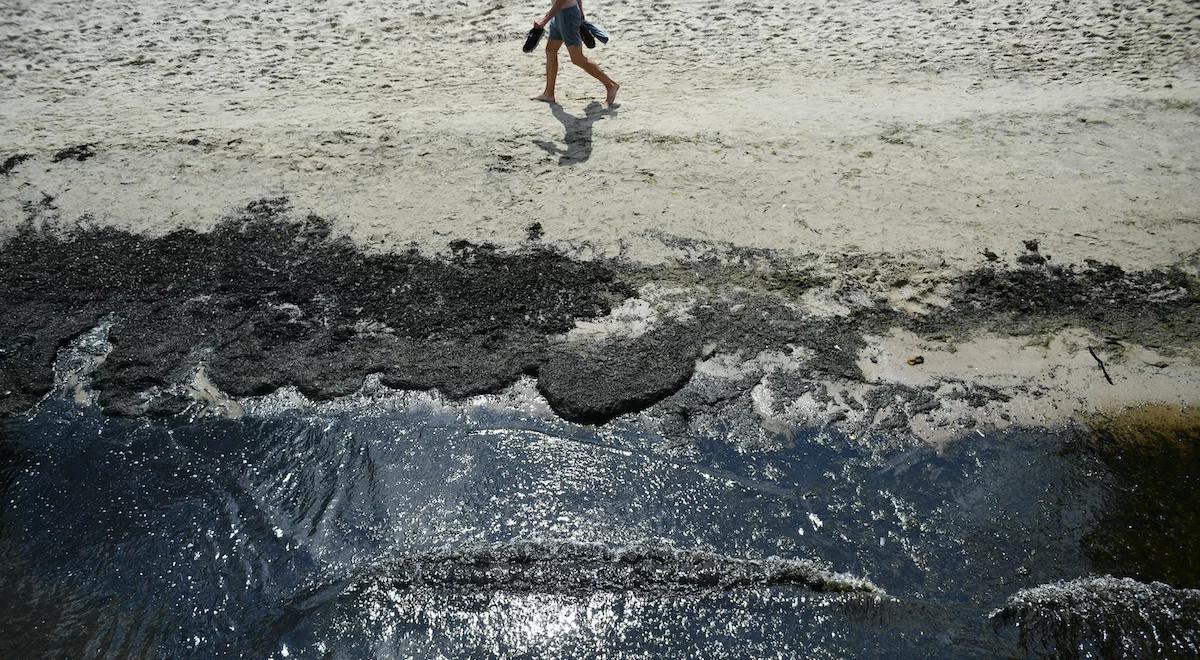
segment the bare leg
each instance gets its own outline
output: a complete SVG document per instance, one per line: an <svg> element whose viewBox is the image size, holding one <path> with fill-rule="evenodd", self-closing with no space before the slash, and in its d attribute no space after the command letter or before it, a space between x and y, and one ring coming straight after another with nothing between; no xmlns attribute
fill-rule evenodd
<svg viewBox="0 0 1200 660"><path fill-rule="evenodd" d="M572 63L578 66L598 80L605 86L607 92L606 99L606 103L610 107L614 105L617 93L620 87L618 83L605 74L596 64L584 55L582 46L568 46L568 51L570 55Z"/></svg>
<svg viewBox="0 0 1200 660"><path fill-rule="evenodd" d="M558 51L563 42L556 40L548 40L546 48L546 82L544 92L540 95L531 97L531 100L553 103L555 102L555 90L558 67Z"/></svg>

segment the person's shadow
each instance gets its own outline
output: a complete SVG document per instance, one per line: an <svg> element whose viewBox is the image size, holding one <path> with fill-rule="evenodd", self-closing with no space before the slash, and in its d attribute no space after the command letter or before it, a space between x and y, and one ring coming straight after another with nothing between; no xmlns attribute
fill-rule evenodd
<svg viewBox="0 0 1200 660"><path fill-rule="evenodd" d="M617 114L615 109L605 108L598 101L594 101L584 108L584 117L576 117L566 112L561 105L554 103L549 104L552 113L565 127L565 149L552 142L535 140L534 144L551 154L560 156L558 164L561 166L572 165L587 161L591 157L593 149L593 126L596 121L605 117L613 117Z"/></svg>

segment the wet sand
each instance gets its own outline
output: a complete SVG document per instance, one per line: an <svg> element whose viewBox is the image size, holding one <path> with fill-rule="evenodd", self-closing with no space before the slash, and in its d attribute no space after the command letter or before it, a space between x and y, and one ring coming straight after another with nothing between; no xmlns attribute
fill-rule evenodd
<svg viewBox="0 0 1200 660"><path fill-rule="evenodd" d="M63 230L26 224L0 248L6 315L0 320L7 366L0 378L0 411L17 414L63 386L112 414L169 416L218 402L226 413L239 410L235 399L292 387L318 401L353 394L373 375L390 388L432 390L452 399L501 392L530 376L555 413L574 422L600 424L654 407L686 422L668 433L684 437L698 420L719 421L753 412L765 434L828 426L853 435L882 434L897 442L946 440L968 433L1018 426L1061 427L1084 422L1089 414L1141 404L1194 405L1200 395L1196 368L1200 295L1195 277L1177 268L1129 272L1113 265L1057 266L1032 243L1020 263L982 265L958 275L943 269L934 285L906 269L880 273L881 260L843 258L839 275L815 264L800 268L786 253L763 251L696 259L689 264L637 265L618 258L576 259L543 245L534 230L517 251L457 241L450 256L366 251L317 216L298 217L285 198L254 202L205 233L182 229L154 238L109 228Z"/></svg>

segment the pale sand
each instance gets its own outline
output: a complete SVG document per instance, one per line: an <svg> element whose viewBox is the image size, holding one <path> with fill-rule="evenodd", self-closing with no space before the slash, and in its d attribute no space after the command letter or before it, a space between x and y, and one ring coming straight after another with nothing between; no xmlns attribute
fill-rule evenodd
<svg viewBox="0 0 1200 660"><path fill-rule="evenodd" d="M574 128L573 165L561 167L535 140L565 146L565 129L545 106L525 99L540 88L541 54L521 54L519 35L541 4L283 1L259 7L239 1L107 0L85 3L43 0L0 6L0 67L8 88L0 104L0 150L38 155L4 182L0 216L6 228L22 217L21 204L49 193L67 220L89 213L98 221L150 232L206 227L230 209L267 194L288 194L300 208L335 217L360 241L441 249L452 237L518 244L530 222L542 221L548 240L651 261L662 257L660 234L808 252L935 250L948 258L974 261L979 249L1012 250L1019 238L1039 238L1060 261L1095 259L1140 266L1175 262L1200 246L1200 116L1195 3L1165 0L1113 11L1100 2L956 2L851 1L834 3L664 3L596 2L590 14L615 33L611 45L589 52L626 85L616 117L597 114ZM564 60L559 95L571 117L586 118L585 107L604 90ZM53 150L83 142L97 142L98 156L84 163L48 164Z"/></svg>
<svg viewBox="0 0 1200 660"><path fill-rule="evenodd" d="M607 255L650 264L688 257L693 249L771 248L814 262L859 252L882 262L918 263L928 279L879 296L895 306L935 304L939 278L981 263L980 252L990 248L1008 261L1035 238L1056 263L1109 262L1133 269L1177 265L1196 270L1200 243L1200 6L1185 0L1158 0L1117 8L1112 3L1033 0L848 0L840 2L589 2L590 17L613 31L612 44L588 52L623 85L618 111L600 109L603 89L562 58L559 111L525 99L541 89L542 55L519 52L524 29L545 3L279 0L266 6L231 0L201 3L178 0L14 0L0 5L0 157L23 152L35 156L0 179L0 236L28 218L114 225L154 235L182 227L203 230L235 208L265 196L288 196L297 209L335 218L339 229L371 249L417 248L435 253L459 237L520 247L535 220L545 228L544 241L582 256ZM95 142L97 155L86 161L49 162L55 150ZM1185 403L1198 404L1190 379Z"/></svg>

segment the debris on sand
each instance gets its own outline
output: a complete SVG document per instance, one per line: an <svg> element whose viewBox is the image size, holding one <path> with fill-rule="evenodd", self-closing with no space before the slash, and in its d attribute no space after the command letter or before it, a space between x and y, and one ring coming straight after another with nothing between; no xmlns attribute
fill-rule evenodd
<svg viewBox="0 0 1200 660"><path fill-rule="evenodd" d="M8 176L20 164L32 158L33 156L29 154L20 153L7 157L0 166L0 175Z"/></svg>
<svg viewBox="0 0 1200 660"><path fill-rule="evenodd" d="M86 143L66 148L55 153L52 158L52 162L57 163L66 160L75 160L81 162L88 160L96 155L95 144L91 143Z"/></svg>
<svg viewBox="0 0 1200 660"><path fill-rule="evenodd" d="M1099 368L1102 372L1107 382L1111 385L1115 384L1108 372L1104 362L1096 353L1094 349L1089 346L1088 351L1091 356L1096 362Z"/></svg>
<svg viewBox="0 0 1200 660"><path fill-rule="evenodd" d="M85 224L63 233L50 220L30 221L0 246L0 300L5 301L0 321L0 414L24 411L52 389L55 353L111 313L119 317L109 334L113 349L91 378L99 407L119 415L172 415L190 405L178 393L202 367L214 391L232 398L263 395L289 385L316 401L355 393L372 373L387 388L437 391L451 399L499 392L528 375L554 411L567 420L596 424L673 399L663 410L682 419L743 399L763 383L780 407L765 406L760 416L773 418L790 408L805 423L805 414L852 418L879 432L906 434L918 417L989 405L1000 416L1012 390L953 371L955 361L937 347L998 327L1011 336L1054 334L1067 325L1104 336L1133 337L1145 345L1191 347L1200 333L1194 319L1200 300L1195 280L1180 270L1130 272L1103 264L1011 270L989 266L966 272L945 271L932 284L900 264L867 260L837 281L787 260L778 268L768 251L651 267L602 258L579 260L532 241L514 252L463 240L450 241L448 256L424 256L418 251L369 254L317 216L296 217L285 198L255 200L207 233L181 229L156 238ZM621 324L621 304L635 298L646 313L635 334L578 333L579 328ZM937 298L915 311L886 304L892 286L928 291ZM895 330L913 333L889 355L865 354L869 340ZM692 383L700 361L706 374L729 373L729 382L709 392L681 393ZM1129 359L1160 362L1162 353L1140 351ZM874 382L865 372L881 370L896 382ZM926 367L889 373L887 363ZM921 356L908 352L928 340Z"/></svg>
<svg viewBox="0 0 1200 660"><path fill-rule="evenodd" d="M541 240L544 235L544 231L540 222L534 222L527 227L527 240L532 242Z"/></svg>
<svg viewBox="0 0 1200 660"><path fill-rule="evenodd" d="M52 385L50 367L58 347L112 311L120 317L109 337L115 349L94 376L101 406L110 413L138 415L149 411L146 393L188 379L201 362L215 386L232 397L264 394L291 383L313 398L324 399L354 392L368 373L380 373L387 386L409 389L437 389L452 398L500 390L536 368L545 359L549 336L564 333L580 318L603 316L632 292L602 263L575 261L543 248L510 255L458 240L452 257L440 260L410 253L367 256L345 239L333 239L327 222L315 216L295 220L285 199L257 200L207 234L183 229L158 238L147 238L111 229L80 229L61 236L27 227L0 247L0 288L5 310L0 322L4 367L0 372L0 412L13 412L32 406Z"/></svg>

